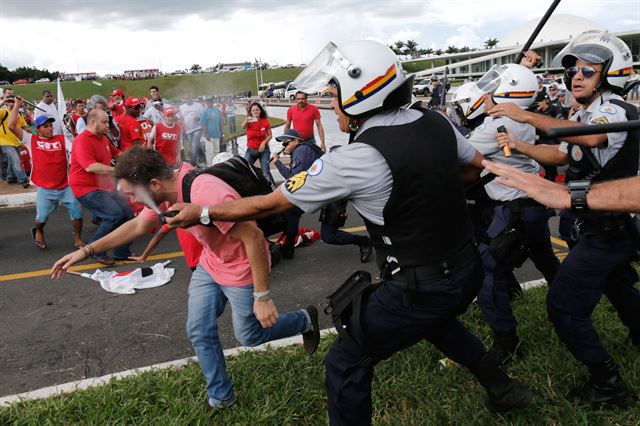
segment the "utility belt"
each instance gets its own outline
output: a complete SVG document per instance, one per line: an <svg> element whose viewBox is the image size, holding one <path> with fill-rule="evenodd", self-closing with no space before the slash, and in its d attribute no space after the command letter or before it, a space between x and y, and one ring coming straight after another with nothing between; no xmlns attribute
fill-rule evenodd
<svg viewBox="0 0 640 426"><path fill-rule="evenodd" d="M576 228L579 234L589 233L593 233L607 237L617 238L638 237L638 230L635 225L634 221L629 214L624 213L620 214L604 213L589 212L589 214L578 218L576 222Z"/></svg>

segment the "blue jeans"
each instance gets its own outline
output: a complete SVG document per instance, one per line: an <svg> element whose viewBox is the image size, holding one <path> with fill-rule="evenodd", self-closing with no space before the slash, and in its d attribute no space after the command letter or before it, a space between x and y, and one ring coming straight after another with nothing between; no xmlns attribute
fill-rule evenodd
<svg viewBox="0 0 640 426"><path fill-rule="evenodd" d="M36 206L36 221L40 223L46 223L49 215L55 211L59 203L64 204L67 209L71 220L77 220L82 219L82 209L80 204L73 194L69 186L58 190L37 187Z"/></svg>
<svg viewBox="0 0 640 426"><path fill-rule="evenodd" d="M16 147L12 146L4 145L0 145L0 148L7 158L8 159L7 178L8 182L12 180L17 179L19 183L24 183L28 182L27 176L22 166L20 159L20 155Z"/></svg>
<svg viewBox="0 0 640 426"><path fill-rule="evenodd" d="M200 142L202 134L202 130L196 130L191 133L188 133L187 136L190 146L190 157L191 161L190 161L192 165L197 166L197 163L199 154L204 155Z"/></svg>
<svg viewBox="0 0 640 426"><path fill-rule="evenodd" d="M117 228L122 224L133 218L133 212L129 204L122 194L116 191L95 190L85 195L77 198L81 205L90 210L93 216L101 219L101 223L97 230L88 242L91 243L101 238ZM114 251L115 258L126 258L132 255L130 248L131 242L117 247ZM108 254L105 252L95 253L95 257L104 257Z"/></svg>
<svg viewBox="0 0 640 426"><path fill-rule="evenodd" d="M218 284L201 265L198 265L191 278L189 286L188 317L186 326L187 334L197 355L201 369L205 378L210 404L221 405L234 397L231 381L227 373L223 351L218 332L217 319L223 314L227 301L231 304L233 329L236 338L243 346L256 346L272 340L288 337L304 332L308 329L310 321L305 311L281 313L275 325L270 328L263 328L253 313L253 285L235 286L226 286Z"/></svg>
<svg viewBox="0 0 640 426"><path fill-rule="evenodd" d="M270 150L268 145L261 154L258 149L251 149L247 148L245 152L245 158L249 163L253 165L258 158L260 161L260 165L262 172L264 176L271 185L274 190L275 188L275 182L270 172L270 166L269 162L270 158Z"/></svg>

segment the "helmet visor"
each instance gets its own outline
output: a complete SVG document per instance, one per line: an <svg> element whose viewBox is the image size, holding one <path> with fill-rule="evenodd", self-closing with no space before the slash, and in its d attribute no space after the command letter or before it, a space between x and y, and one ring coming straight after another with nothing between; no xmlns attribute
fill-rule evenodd
<svg viewBox="0 0 640 426"><path fill-rule="evenodd" d="M352 65L342 54L334 43L330 42L323 49L298 76L292 83L300 91L310 94L322 91L335 76L340 69L348 70Z"/></svg>
<svg viewBox="0 0 640 426"><path fill-rule="evenodd" d="M590 63L602 63L611 58L612 54L609 50L604 48L599 42L603 36L603 31L591 30L583 33L579 35L564 47L554 58L551 66L557 69L573 65L566 63L562 60L569 56L583 60Z"/></svg>
<svg viewBox="0 0 640 426"><path fill-rule="evenodd" d="M484 93L493 93L499 86L506 74L506 70L502 68L496 64L476 82L476 86Z"/></svg>

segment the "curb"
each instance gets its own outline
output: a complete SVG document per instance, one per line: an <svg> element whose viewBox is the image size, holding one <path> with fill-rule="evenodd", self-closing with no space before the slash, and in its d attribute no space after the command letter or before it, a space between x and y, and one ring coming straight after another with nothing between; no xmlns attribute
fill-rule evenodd
<svg viewBox="0 0 640 426"><path fill-rule="evenodd" d="M8 208L21 207L31 205L35 205L36 201L36 192L29 192L25 193L20 193L14 194L0 195L0 209L4 208Z"/></svg>

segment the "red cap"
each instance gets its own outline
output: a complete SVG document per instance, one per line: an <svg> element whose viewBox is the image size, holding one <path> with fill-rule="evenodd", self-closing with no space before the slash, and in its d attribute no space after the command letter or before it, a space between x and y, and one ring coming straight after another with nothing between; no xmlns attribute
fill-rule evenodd
<svg viewBox="0 0 640 426"><path fill-rule="evenodd" d="M123 91L119 89L115 89L111 94L110 96L121 95L119 96L124 96L124 92Z"/></svg>
<svg viewBox="0 0 640 426"><path fill-rule="evenodd" d="M144 103L144 101L135 97L131 96L129 96L125 101L124 103L125 107L131 107L139 105Z"/></svg>
<svg viewBox="0 0 640 426"><path fill-rule="evenodd" d="M172 107L168 107L164 109L164 114L165 116L172 115L176 115L176 110Z"/></svg>

